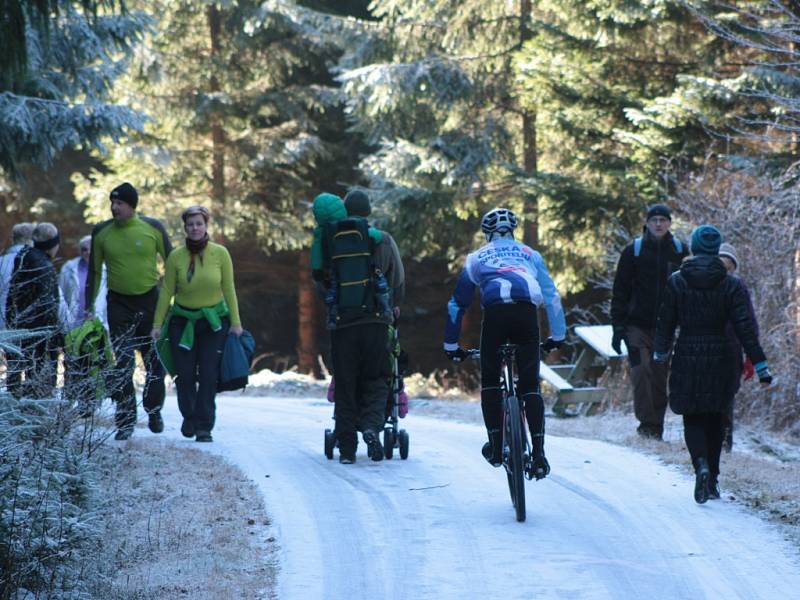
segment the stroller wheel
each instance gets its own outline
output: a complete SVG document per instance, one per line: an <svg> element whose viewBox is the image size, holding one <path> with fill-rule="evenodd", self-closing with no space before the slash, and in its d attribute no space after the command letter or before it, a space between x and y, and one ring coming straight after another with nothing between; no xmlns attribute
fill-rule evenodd
<svg viewBox="0 0 800 600"><path fill-rule="evenodd" d="M408 457L410 441L409 434L404 430L400 430L398 434L400 458L405 461Z"/></svg>
<svg viewBox="0 0 800 600"><path fill-rule="evenodd" d="M393 428L387 426L384 430L384 436L383 440L384 454L386 459L393 459L393 452L395 444L395 436Z"/></svg>
<svg viewBox="0 0 800 600"><path fill-rule="evenodd" d="M324 436L324 451L325 455L329 460L333 460L333 455L335 443L335 439L333 431L326 428Z"/></svg>

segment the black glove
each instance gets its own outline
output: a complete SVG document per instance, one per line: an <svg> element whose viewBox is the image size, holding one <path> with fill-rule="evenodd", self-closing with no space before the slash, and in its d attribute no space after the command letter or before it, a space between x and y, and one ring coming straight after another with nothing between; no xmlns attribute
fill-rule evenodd
<svg viewBox="0 0 800 600"><path fill-rule="evenodd" d="M559 348L564 344L564 340L555 341L552 337L548 337L546 341L541 344L541 349L543 352L548 353Z"/></svg>
<svg viewBox="0 0 800 600"><path fill-rule="evenodd" d="M773 380L770 370L766 364L762 364L756 371L760 383L771 384Z"/></svg>
<svg viewBox="0 0 800 600"><path fill-rule="evenodd" d="M469 355L467 351L460 347L455 350L445 350L445 353L450 360L457 363L464 361Z"/></svg>
<svg viewBox="0 0 800 600"><path fill-rule="evenodd" d="M621 344L625 338L625 332L624 328L620 327L614 327L613 334L611 344L612 349L618 354L622 354Z"/></svg>

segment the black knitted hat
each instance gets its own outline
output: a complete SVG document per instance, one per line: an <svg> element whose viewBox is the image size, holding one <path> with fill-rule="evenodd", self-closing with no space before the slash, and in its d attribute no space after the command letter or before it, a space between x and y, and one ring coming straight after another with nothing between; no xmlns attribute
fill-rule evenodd
<svg viewBox="0 0 800 600"><path fill-rule="evenodd" d="M366 193L360 190L352 190L345 196L344 201L345 207L349 216L355 216L366 217L371 214L371 207L369 198Z"/></svg>
<svg viewBox="0 0 800 600"><path fill-rule="evenodd" d="M648 208L646 219L647 220L655 216L661 216L666 218L671 221L671 213L669 207L663 204L654 204Z"/></svg>
<svg viewBox="0 0 800 600"><path fill-rule="evenodd" d="M125 182L112 190L110 194L110 200L119 200L128 204L135 209L138 204L138 194L135 188L129 182Z"/></svg>

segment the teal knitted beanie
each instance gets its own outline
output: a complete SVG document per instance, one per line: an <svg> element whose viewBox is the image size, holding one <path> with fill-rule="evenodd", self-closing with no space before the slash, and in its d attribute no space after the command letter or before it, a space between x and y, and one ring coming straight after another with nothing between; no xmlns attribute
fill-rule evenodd
<svg viewBox="0 0 800 600"><path fill-rule="evenodd" d="M696 228L693 232L691 238L691 250L693 255L717 255L723 240L722 235L718 229L711 225L705 224Z"/></svg>

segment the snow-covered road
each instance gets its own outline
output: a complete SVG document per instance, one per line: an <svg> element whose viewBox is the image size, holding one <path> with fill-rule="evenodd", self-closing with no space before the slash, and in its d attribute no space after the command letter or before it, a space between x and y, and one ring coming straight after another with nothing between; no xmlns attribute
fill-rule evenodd
<svg viewBox="0 0 800 600"><path fill-rule="evenodd" d="M725 499L697 506L692 498L693 479L655 460L602 442L549 437L546 450L554 472L548 480L527 483L528 521L516 523L503 471L490 468L478 454L485 435L479 427L411 415L403 424L411 435L410 458L372 463L361 443L356 465L342 465L323 456L323 430L331 425L331 406L323 400L226 396L218 398L218 422L213 445L189 444L223 454L257 483L272 517L280 553L278 592L281 600L368 598L372 600L470 598L672 598L800 598L800 564L796 550L781 539L775 529ZM165 410L166 436L179 438L180 419L173 397Z"/></svg>

